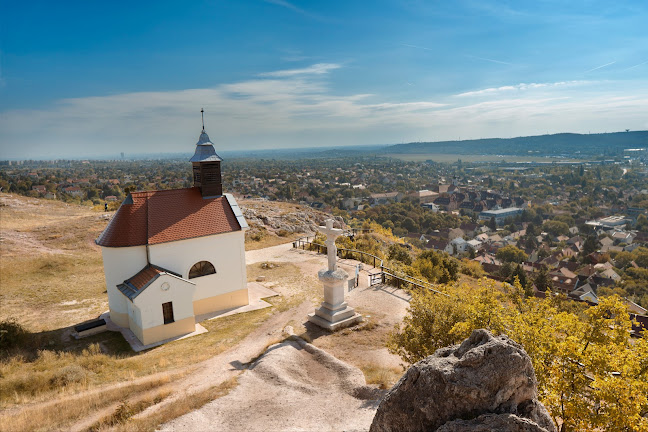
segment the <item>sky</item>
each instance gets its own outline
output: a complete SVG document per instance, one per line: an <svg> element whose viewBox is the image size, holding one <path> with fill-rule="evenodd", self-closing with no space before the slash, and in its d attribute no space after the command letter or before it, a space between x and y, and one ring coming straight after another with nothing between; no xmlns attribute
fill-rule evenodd
<svg viewBox="0 0 648 432"><path fill-rule="evenodd" d="M648 2L644 0L573 0L333 1L262 0L202 1L36 1L0 1L0 159L90 157L149 153L192 152L201 130L200 108L205 108L205 127L217 151L378 144L534 135L565 132L590 133L648 129Z"/></svg>

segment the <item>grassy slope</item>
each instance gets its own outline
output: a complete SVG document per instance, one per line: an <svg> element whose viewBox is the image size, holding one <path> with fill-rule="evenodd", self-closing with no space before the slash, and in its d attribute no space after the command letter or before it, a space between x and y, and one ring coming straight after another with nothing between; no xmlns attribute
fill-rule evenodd
<svg viewBox="0 0 648 432"><path fill-rule="evenodd" d="M133 353L119 333L106 332L79 341L69 337L70 326L97 316L108 309L100 250L93 241L107 224L102 213L86 207L69 205L63 203L1 194L0 201L0 232L3 241L0 245L1 319L13 317L31 332L20 348L1 352L0 361L0 430L32 430L35 422L45 429L60 427L80 418L89 411L126 397L163 386L191 369L191 365L215 355L235 345L273 313L275 308L261 310L202 323L210 332L195 337L175 342L138 354ZM66 397L84 393L103 386L126 382L126 386L117 394L99 400L88 398L72 403L74 415L53 415L57 409L29 409L29 405L56 399L59 409L66 409ZM288 263L269 278L278 282L292 283L299 278L299 270ZM273 298L279 309L284 309L284 298ZM249 279L256 277L258 265L250 269Z"/></svg>

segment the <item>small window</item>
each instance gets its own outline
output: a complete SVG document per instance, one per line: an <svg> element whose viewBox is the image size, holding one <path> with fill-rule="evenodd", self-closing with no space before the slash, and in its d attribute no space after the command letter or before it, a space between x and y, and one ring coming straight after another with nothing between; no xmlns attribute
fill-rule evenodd
<svg viewBox="0 0 648 432"><path fill-rule="evenodd" d="M189 273L189 279L208 275L217 273L214 267L210 262L206 261L202 261L195 264L191 269Z"/></svg>
<svg viewBox="0 0 648 432"><path fill-rule="evenodd" d="M164 323L165 324L173 323L174 322L174 318L172 302L168 302L162 304Z"/></svg>

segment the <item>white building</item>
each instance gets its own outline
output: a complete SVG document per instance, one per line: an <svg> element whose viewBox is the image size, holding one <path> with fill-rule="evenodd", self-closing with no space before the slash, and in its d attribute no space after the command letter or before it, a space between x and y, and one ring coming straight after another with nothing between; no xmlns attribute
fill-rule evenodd
<svg viewBox="0 0 648 432"><path fill-rule="evenodd" d="M497 225L503 225L507 219L512 218L522 213L524 209L513 207L509 207L511 208L486 210L481 212L477 218L481 221L490 221L493 217Z"/></svg>
<svg viewBox="0 0 648 432"><path fill-rule="evenodd" d="M447 253L451 255L455 255L467 252L470 248L469 243L461 237L456 237L450 241L444 250Z"/></svg>
<svg viewBox="0 0 648 432"><path fill-rule="evenodd" d="M124 201L96 243L101 246L111 319L117 325L130 328L144 345L157 342L194 331L197 316L248 304L248 298L244 242L244 233L249 227L232 195L222 193L220 164L222 160L215 152L214 148L203 128L192 159L194 183L192 188L131 193Z"/></svg>

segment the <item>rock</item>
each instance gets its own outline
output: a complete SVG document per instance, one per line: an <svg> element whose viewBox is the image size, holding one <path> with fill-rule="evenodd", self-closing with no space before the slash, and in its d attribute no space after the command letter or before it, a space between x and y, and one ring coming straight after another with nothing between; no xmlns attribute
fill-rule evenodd
<svg viewBox="0 0 648 432"><path fill-rule="evenodd" d="M476 330L460 345L439 349L432 355L412 366L383 399L375 416L369 432L409 431L433 431L450 421L475 419L484 414L511 414L537 425L539 431L555 432L555 426L543 405L537 401L537 382L530 359L522 347L505 336L495 337L485 329ZM487 430L478 428L478 423L472 423L465 429L447 429L448 431L463 430ZM487 417L489 422L506 420ZM460 427L458 423L447 427ZM512 429L523 431L528 429Z"/></svg>
<svg viewBox="0 0 648 432"><path fill-rule="evenodd" d="M257 282L262 282L266 280L266 277L264 276L258 276L256 279Z"/></svg>
<svg viewBox="0 0 648 432"><path fill-rule="evenodd" d="M536 423L530 420L511 414L485 414L471 420L456 420L448 422L436 430L436 432L489 432L493 431L504 432L548 432L548 430L540 426Z"/></svg>

